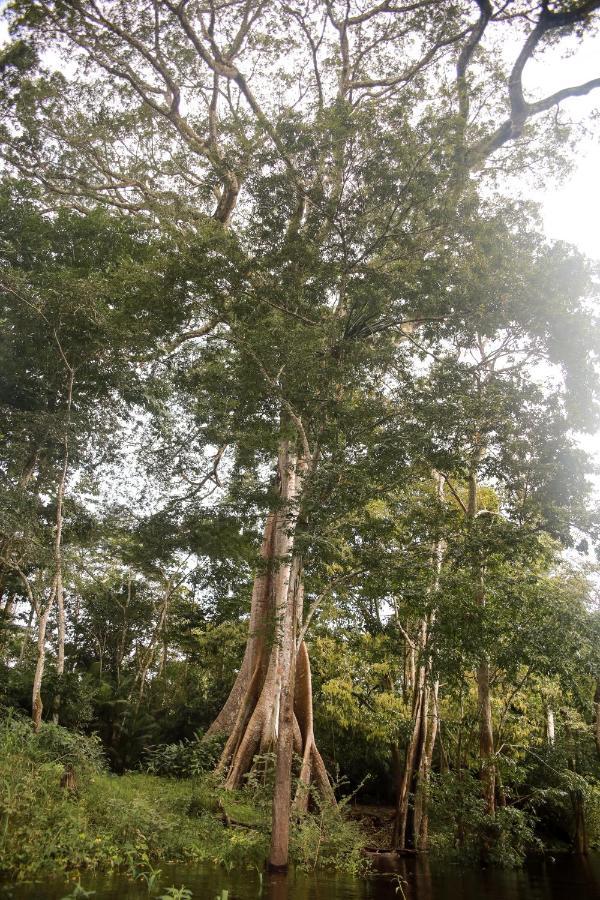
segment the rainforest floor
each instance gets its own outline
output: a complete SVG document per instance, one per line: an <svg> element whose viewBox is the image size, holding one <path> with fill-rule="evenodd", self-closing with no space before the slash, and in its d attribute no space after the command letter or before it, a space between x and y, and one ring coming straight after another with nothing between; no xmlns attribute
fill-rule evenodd
<svg viewBox="0 0 600 900"><path fill-rule="evenodd" d="M166 862L209 862L229 868L239 866L262 869L269 851L270 785L259 777L250 780L243 791L225 791L211 774L190 778L173 778L138 772L115 775L103 770L93 744L73 739L65 729L46 724L39 735L32 734L28 725L15 718L4 723L0 730L0 878L13 881L28 880L69 871L122 869L135 878L150 877L154 867ZM363 852L368 835L342 810L328 805L294 821L291 836L291 859L296 866L309 870L322 867L359 875L369 866Z"/></svg>

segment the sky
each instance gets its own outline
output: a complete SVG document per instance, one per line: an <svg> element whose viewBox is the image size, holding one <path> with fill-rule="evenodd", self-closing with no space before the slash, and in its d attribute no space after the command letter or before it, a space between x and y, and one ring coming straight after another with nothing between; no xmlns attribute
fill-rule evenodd
<svg viewBox="0 0 600 900"><path fill-rule="evenodd" d="M600 261L600 118L597 120L595 138L591 135L582 138L578 145L574 171L560 187L552 183L546 190L534 192L534 196L542 205L545 228L549 237L565 240L575 244L588 256ZM558 61L553 58L551 53L543 54L533 65L529 74L532 96L539 97L553 92L568 84L582 83L600 76L600 34L586 38L585 43L577 47L571 58ZM583 97L570 99L563 107L567 116L589 125L593 124L594 115L600 117L600 88Z"/></svg>
<svg viewBox="0 0 600 900"><path fill-rule="evenodd" d="M539 194L538 198L542 204L544 225L545 230L549 237L568 241L576 245L588 256L600 261L600 144L587 143L582 149L576 169L562 186L556 187ZM598 54L600 60L600 47Z"/></svg>
<svg viewBox="0 0 600 900"><path fill-rule="evenodd" d="M524 188L541 206L544 228L549 238L563 240L575 245L587 256L600 263L600 88L583 97L570 99L564 106L565 114L591 128L595 125L596 134L582 137L579 142L573 170L561 184L551 183L544 189L532 190ZM535 97L540 97L559 89L567 84L579 84L600 76L600 32L580 46L570 59L557 61L546 55L538 60L530 73L531 94ZM600 432L590 435L582 435L578 438L583 448L593 456L600 467ZM594 479L596 495L600 496L600 474ZM600 318L600 298L598 298L598 308Z"/></svg>

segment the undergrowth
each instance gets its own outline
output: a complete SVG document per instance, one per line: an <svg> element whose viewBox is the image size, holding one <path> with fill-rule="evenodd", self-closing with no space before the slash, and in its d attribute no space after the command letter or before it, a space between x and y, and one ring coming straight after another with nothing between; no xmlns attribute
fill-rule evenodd
<svg viewBox="0 0 600 900"><path fill-rule="evenodd" d="M120 868L135 878L148 879L161 863L182 861L214 863L230 869L239 866L262 868L268 852L270 800L268 778L252 778L241 792L225 792L212 775L186 779L161 777L141 772L115 776L106 771L98 741L46 724L36 736L25 719L9 717L0 722L0 876L14 880L32 880L61 872L88 869L106 870ZM362 851L364 840L359 828L337 809L317 806L315 811L292 822L291 851L293 863L304 869L326 867L357 873L365 867ZM60 786L66 767L75 771L75 789Z"/></svg>

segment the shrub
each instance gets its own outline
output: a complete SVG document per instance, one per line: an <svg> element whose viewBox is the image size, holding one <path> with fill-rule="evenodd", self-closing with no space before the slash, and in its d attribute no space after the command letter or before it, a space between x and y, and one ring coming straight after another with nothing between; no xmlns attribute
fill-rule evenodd
<svg viewBox="0 0 600 900"><path fill-rule="evenodd" d="M291 855L298 866L309 871L318 868L324 868L342 871L355 875L363 874L369 868L369 862L363 851L366 843L366 836L357 824L346 817L344 810L325 802L316 811L302 816L293 823L290 835L290 849Z"/></svg>
<svg viewBox="0 0 600 900"><path fill-rule="evenodd" d="M499 807L494 818L486 814L479 780L468 773L464 773L459 781L449 776L433 775L430 788L431 849L436 854L452 858L501 867L516 867L522 864L527 852L539 848L534 829L536 819L531 810L518 809L511 806Z"/></svg>
<svg viewBox="0 0 600 900"><path fill-rule="evenodd" d="M0 722L0 749L4 754L13 753L25 754L32 759L44 763L55 763L72 767L75 771L88 773L106 771L106 761L101 742L97 735L86 736L51 723L42 723L39 733L34 732L31 720L11 710Z"/></svg>
<svg viewBox="0 0 600 900"><path fill-rule="evenodd" d="M200 776L214 769L220 757L224 743L221 736L213 736L202 741L198 740L191 741L183 740L177 743L159 745L146 750L143 767L146 772L151 774L177 778L192 778Z"/></svg>

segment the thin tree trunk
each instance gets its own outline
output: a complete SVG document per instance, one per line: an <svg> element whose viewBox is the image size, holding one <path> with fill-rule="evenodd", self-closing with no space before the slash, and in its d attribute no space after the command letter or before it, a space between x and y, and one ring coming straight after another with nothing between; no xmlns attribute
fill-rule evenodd
<svg viewBox="0 0 600 900"><path fill-rule="evenodd" d="M417 647L411 646L418 659L413 692L411 733L406 750L404 768L399 789L393 835L393 845L397 850L414 849L425 849L428 840L427 793L431 764L437 731L437 702L438 684L431 685L431 661L428 655L431 630L435 620L435 601L439 588L444 549L444 542L440 540L433 545L432 558L434 577L429 593L432 599L432 609L421 623ZM438 473L434 473L438 500L443 500L443 479ZM430 718L432 700L435 714Z"/></svg>
<svg viewBox="0 0 600 900"><path fill-rule="evenodd" d="M395 808L398 806L403 774L403 770L401 754L401 750L398 742L391 745L391 760L392 782L392 787L391 798Z"/></svg>
<svg viewBox="0 0 600 900"><path fill-rule="evenodd" d="M128 621L128 611L131 603L132 595L132 584L131 573L128 571L127 584L127 589L125 603L121 604L118 599L117 593L116 601L122 612L122 625L118 643L117 642L115 657L115 669L117 688L121 687L121 670L122 664L125 654L125 646Z"/></svg>
<svg viewBox="0 0 600 900"><path fill-rule="evenodd" d="M416 846L418 850L425 851L429 849L429 815L428 796L434 749L439 728L439 712L438 708L439 682L437 679L431 689L430 703L431 713L426 735L424 751L419 776L419 781L415 801L415 824Z"/></svg>
<svg viewBox="0 0 600 900"><path fill-rule="evenodd" d="M585 815L585 809L583 796L578 790L571 792L571 798L575 821L574 838L574 851L579 855L587 855L589 852L589 839L587 825Z"/></svg>
<svg viewBox="0 0 600 900"><path fill-rule="evenodd" d="M64 597L62 577L62 561L58 561L61 568L57 571L57 592L56 590L57 604L58 631L57 638L57 661L56 672L59 679L59 689L54 699L52 720L54 724L58 724L59 720L59 712L61 703L60 684L60 680L64 674L65 660L65 616Z"/></svg>
<svg viewBox="0 0 600 900"><path fill-rule="evenodd" d="M550 706L547 706L546 711L546 738L548 746L551 748L555 745L555 721L554 712Z"/></svg>
<svg viewBox="0 0 600 900"><path fill-rule="evenodd" d="M416 681L416 661L415 648L414 644L405 640L404 663L403 696L406 702L413 695ZM409 633L408 625L405 632Z"/></svg>
<svg viewBox="0 0 600 900"><path fill-rule="evenodd" d="M479 736L479 748L483 796L486 812L492 817L495 813L495 783L496 779L494 755L493 723L492 719L489 664L486 658L478 665L476 673L478 696Z"/></svg>
<svg viewBox="0 0 600 900"><path fill-rule="evenodd" d="M52 606L50 601L43 613L39 616L38 623L37 657L32 692L32 718L35 732L39 731L41 726L43 710L43 704L41 694L41 690L45 666L46 652L46 637L47 625Z"/></svg>
<svg viewBox="0 0 600 900"><path fill-rule="evenodd" d="M426 683L427 674L425 664L420 661L417 671L417 681L413 695L412 714L411 718L412 724L411 732L406 750L404 768L400 788L392 842L396 848L401 850L414 847L414 833L413 828L414 820L411 814L411 797L414 797L418 772L420 768L426 734L427 710L429 698ZM420 649L424 650L427 638L427 625L424 619L421 629Z"/></svg>
<svg viewBox="0 0 600 900"><path fill-rule="evenodd" d="M159 644L162 640L164 644L164 632L166 624L171 597L175 589L179 586L180 582L173 587L171 579L169 577L165 590L157 624L150 639L150 641L145 653L142 657L142 661L138 675L139 684L138 693L135 705L135 714L137 715L142 704L148 672L154 662Z"/></svg>
<svg viewBox="0 0 600 900"><path fill-rule="evenodd" d="M285 609L280 611L282 619L278 637L280 644L280 662L278 668L278 679L280 693L274 790L273 794L271 843L268 864L270 871L286 871L288 863L289 831L291 804L291 783L294 727L294 700L296 657L296 634L299 564L297 556L293 562L291 574L283 574L288 583L282 586L281 597L285 596Z"/></svg>
<svg viewBox="0 0 600 900"><path fill-rule="evenodd" d="M31 608L37 615L38 626L37 655L32 692L32 719L36 733L41 725L43 706L41 695L41 687L45 665L46 649L45 643L48 619L55 599L56 591L56 574L53 580L47 604L44 608L37 602L29 580L18 564L15 568L24 586Z"/></svg>
<svg viewBox="0 0 600 900"><path fill-rule="evenodd" d="M493 817L496 809L496 779L495 762L489 659L484 651L476 670L476 677L478 702L480 774L486 812ZM478 512L477 481L477 467L482 455L482 449L478 446L473 467L469 477L469 492L467 514L472 528ZM481 561L478 557L473 564L475 584L475 603L480 609L484 609L486 604L485 587Z"/></svg>
<svg viewBox="0 0 600 900"><path fill-rule="evenodd" d="M53 711L53 724L58 724L61 701L60 682L64 673L65 659L65 609L64 604L62 544L63 516L64 495L69 458L69 432L74 380L74 369L70 367L63 355L63 359L68 368L68 380L66 418L63 440L63 465L57 493L56 527L54 553L55 577L55 592L57 605L58 623L57 672L59 679L59 690L54 698Z"/></svg>
<svg viewBox="0 0 600 900"><path fill-rule="evenodd" d="M596 686L594 698L594 708L595 712L594 721L594 735L597 752L600 758L600 678L598 678L596 682Z"/></svg>

